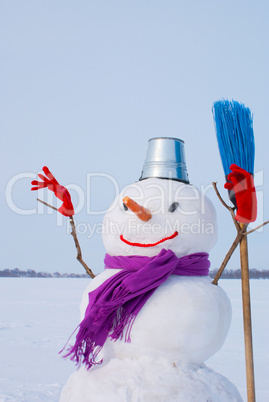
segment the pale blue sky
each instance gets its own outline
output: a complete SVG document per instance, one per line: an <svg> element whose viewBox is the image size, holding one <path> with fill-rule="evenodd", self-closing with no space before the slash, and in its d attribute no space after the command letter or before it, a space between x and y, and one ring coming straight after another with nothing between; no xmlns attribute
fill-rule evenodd
<svg viewBox="0 0 269 402"><path fill-rule="evenodd" d="M174 136L184 140L190 181L199 187L217 181L222 189L224 178L216 141L211 110L213 102L221 98L234 99L247 105L254 113L254 131L256 142L256 171L264 171L264 185L261 172L257 175L259 187L259 221L269 218L268 104L269 74L269 1L218 0L194 1L167 0L163 1L81 1L1 0L0 4L1 56L0 71L1 93L1 165L2 255L0 269L8 268L33 269L39 271L84 272L75 258L76 253L71 236L66 234L66 224L58 228L56 220L57 214L22 216L11 210L5 201L5 190L12 177L20 173L36 173L46 164L62 184L75 184L86 193L87 174L100 172L112 176L121 187L139 179L149 138L157 136ZM232 221L211 190L208 194L216 206L219 219L219 240L211 255L212 267L220 264L235 235ZM89 240L88 233L79 236L84 258L95 272L102 270L104 253L101 236L97 234ZM267 253L269 234L268 227L264 232L249 236L250 265L257 268L269 268ZM91 207L96 211L107 208L114 198L112 182L104 178L94 178L91 188ZM18 181L13 187L12 199L20 209L36 208L36 195L30 191L29 178ZM75 217L78 223L100 224L104 215L89 216L85 207ZM239 267L239 256L236 252L229 267ZM76 204L76 194L72 193Z"/></svg>

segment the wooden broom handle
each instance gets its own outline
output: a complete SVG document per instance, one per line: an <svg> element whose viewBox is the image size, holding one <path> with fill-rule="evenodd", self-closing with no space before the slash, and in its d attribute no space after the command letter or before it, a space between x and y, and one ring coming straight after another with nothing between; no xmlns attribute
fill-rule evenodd
<svg viewBox="0 0 269 402"><path fill-rule="evenodd" d="M249 275L248 252L247 237L246 235L241 238L240 244L240 251L241 273L242 294L243 312L244 331L245 351L246 370L247 388L247 397L248 402L255 402L255 391L254 372L253 351L252 336L251 313L250 296ZM243 229L245 224L240 223L240 227Z"/></svg>

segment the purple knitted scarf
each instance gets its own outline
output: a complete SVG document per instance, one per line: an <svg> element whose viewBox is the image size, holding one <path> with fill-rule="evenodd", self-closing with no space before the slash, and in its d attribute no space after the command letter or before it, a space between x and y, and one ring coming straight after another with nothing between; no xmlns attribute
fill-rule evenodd
<svg viewBox="0 0 269 402"><path fill-rule="evenodd" d="M85 364L88 369L93 365L102 363L102 361L97 362L96 359L105 342L108 337L114 340L125 338L125 342L130 342L130 332L134 321L137 315L148 299L161 284L166 281L171 274L185 276L203 276L208 275L210 264L207 253L197 253L178 258L173 251L162 249L158 255L153 257L135 256L119 256L113 257L107 254L105 255L105 269L120 269L122 270L109 278L96 289L89 293L89 303L86 310L84 318L77 328L79 328L76 338L75 345L68 350L67 356L69 356L79 364Z"/></svg>

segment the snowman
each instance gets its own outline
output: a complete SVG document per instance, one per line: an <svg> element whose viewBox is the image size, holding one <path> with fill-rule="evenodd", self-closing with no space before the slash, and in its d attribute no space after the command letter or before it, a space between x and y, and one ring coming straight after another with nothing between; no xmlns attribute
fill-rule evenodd
<svg viewBox="0 0 269 402"><path fill-rule="evenodd" d="M107 253L105 257L105 270L91 281L82 298L81 309L81 320L74 345L70 347L68 354L78 363L78 368L71 376L62 390L60 402L93 402L196 401L243 401L237 389L229 380L207 367L204 362L220 349L225 340L231 320L231 304L225 292L218 286L213 285L208 275L209 267L209 252L217 241L216 213L211 201L195 187L189 183L185 161L183 141L175 138L154 138L149 141L146 159L140 180L126 187L116 199L105 215L103 225L103 240Z"/></svg>

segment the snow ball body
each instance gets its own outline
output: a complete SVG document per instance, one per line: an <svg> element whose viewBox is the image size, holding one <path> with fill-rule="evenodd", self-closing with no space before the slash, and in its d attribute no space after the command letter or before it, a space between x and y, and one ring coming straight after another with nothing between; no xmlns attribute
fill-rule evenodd
<svg viewBox="0 0 269 402"><path fill-rule="evenodd" d="M104 218L103 242L108 253L113 256L121 255L126 256L130 255L153 256L157 255L163 248L170 249L179 257L198 252L209 252L217 240L217 229L215 209L209 199L196 188L174 180L156 179L147 179L127 186L116 199ZM231 317L231 305L226 293L218 286L213 285L208 277L189 277L172 275L154 293L139 313L133 325L131 333L131 343L125 343L124 340L113 342L108 339L101 354L105 362L114 357L118 358L162 355L171 362L184 362L200 364L219 350L225 339L229 328ZM105 270L92 281L84 293L81 308L81 318L83 318L88 301L88 293L96 288L119 270ZM123 204L123 199L126 195L150 211L152 216L150 220L146 222L141 221L132 211L126 209ZM169 239L175 232L179 233L173 238Z"/></svg>

